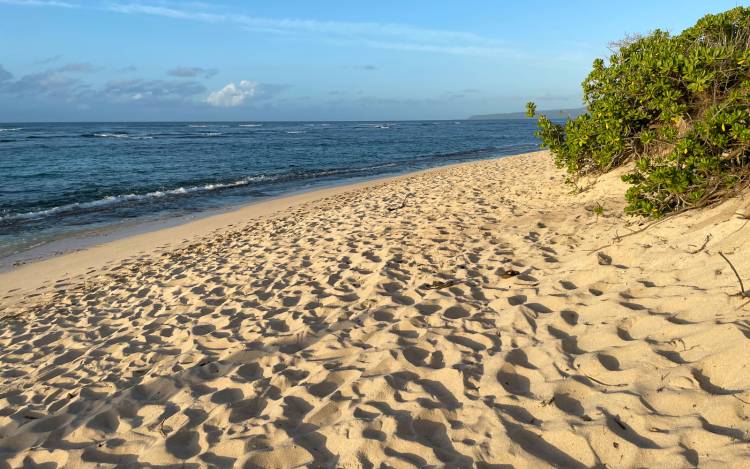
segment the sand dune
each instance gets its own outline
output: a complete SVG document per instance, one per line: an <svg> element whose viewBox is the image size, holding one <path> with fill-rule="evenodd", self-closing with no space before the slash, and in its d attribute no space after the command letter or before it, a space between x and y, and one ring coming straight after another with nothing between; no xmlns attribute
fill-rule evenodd
<svg viewBox="0 0 750 469"><path fill-rule="evenodd" d="M749 276L747 203L737 198L715 208L672 218L645 229L622 215L624 185L611 173L585 192L573 195L544 152L515 157L458 165L358 188L235 225L221 232L96 269L79 278L62 278L36 296L6 294L0 327L0 467L128 466L355 467L746 467L750 455L750 309L720 251ZM597 201L606 208L602 216L591 211Z"/></svg>

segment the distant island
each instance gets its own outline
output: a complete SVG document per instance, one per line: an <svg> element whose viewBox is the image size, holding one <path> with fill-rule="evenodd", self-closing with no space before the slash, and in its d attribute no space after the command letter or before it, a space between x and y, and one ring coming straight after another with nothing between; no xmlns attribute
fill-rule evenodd
<svg viewBox="0 0 750 469"><path fill-rule="evenodd" d="M544 110L538 111L539 114L543 114L553 119L556 118L564 118L568 117L573 118L580 116L586 112L586 108L579 108ZM485 120L508 119L528 119L525 112L520 112L476 115L469 116L467 120Z"/></svg>

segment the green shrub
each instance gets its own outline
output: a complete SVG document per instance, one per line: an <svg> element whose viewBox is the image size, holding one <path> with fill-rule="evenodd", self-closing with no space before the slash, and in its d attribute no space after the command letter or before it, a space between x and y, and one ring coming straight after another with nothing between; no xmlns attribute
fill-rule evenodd
<svg viewBox="0 0 750 469"><path fill-rule="evenodd" d="M629 212L658 217L671 211L706 205L734 193L746 185L750 171L750 28L750 8L738 7L720 14L706 16L677 36L658 30L646 36L630 38L621 42L606 63L601 58L594 61L592 70L582 85L587 114L566 121L564 125L554 123L545 116L539 116L537 134L554 155L556 164L565 168L573 179L588 174L600 174L629 162L634 162L633 170L622 178L631 185L626 194ZM533 116L536 107L530 102L526 111Z"/></svg>

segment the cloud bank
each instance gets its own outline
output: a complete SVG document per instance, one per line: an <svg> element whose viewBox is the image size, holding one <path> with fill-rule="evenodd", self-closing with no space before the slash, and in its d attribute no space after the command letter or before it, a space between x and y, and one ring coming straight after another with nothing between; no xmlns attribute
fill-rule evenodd
<svg viewBox="0 0 750 469"><path fill-rule="evenodd" d="M13 102L23 102L30 107L64 103L84 108L107 104L139 106L154 109L161 107L172 108L179 106L196 109L212 107L221 108L238 108L244 106L251 106L253 102L268 100L284 89L281 85L265 84L249 80L228 83L223 87L210 93L206 86L193 78L213 76L215 70L196 67L183 67L170 70L168 74L177 78L169 79L120 78L96 84L84 80L81 75L98 69L89 63L72 63L61 66L23 75L17 78L0 63L0 98L9 99ZM136 67L128 67L127 71L134 71Z"/></svg>
<svg viewBox="0 0 750 469"><path fill-rule="evenodd" d="M0 66L0 82L3 82L9 80L13 78L13 75L8 71L1 65Z"/></svg>
<svg viewBox="0 0 750 469"><path fill-rule="evenodd" d="M169 101L178 102L187 100L206 91L203 85L194 81L134 79L130 80L118 80L108 82L98 93L99 97L105 100L119 102L136 101L154 103L161 103Z"/></svg>

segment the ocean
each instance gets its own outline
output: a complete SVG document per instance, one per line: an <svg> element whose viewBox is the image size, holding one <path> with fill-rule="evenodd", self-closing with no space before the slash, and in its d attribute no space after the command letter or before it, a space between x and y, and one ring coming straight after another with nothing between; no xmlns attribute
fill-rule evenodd
<svg viewBox="0 0 750 469"><path fill-rule="evenodd" d="M454 121L340 122L69 123L0 124L0 257L7 257L68 236L81 236L123 226L227 208L283 194L460 162L532 151L538 148L535 120Z"/></svg>

